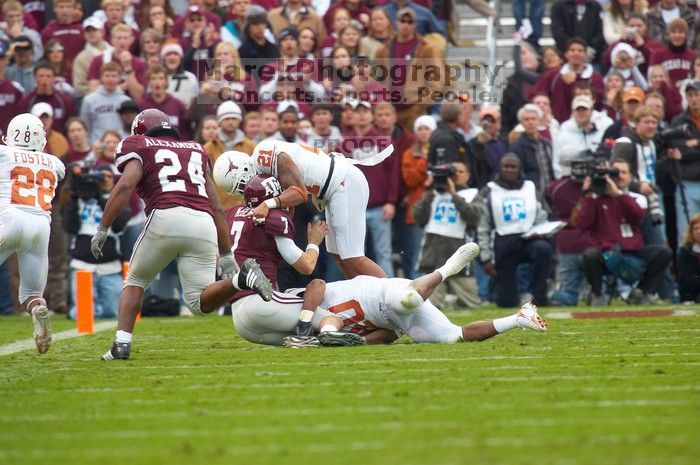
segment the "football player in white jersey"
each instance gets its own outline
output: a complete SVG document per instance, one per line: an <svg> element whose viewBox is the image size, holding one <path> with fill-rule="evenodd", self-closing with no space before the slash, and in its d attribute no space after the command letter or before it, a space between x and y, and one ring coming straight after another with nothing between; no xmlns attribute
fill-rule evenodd
<svg viewBox="0 0 700 465"><path fill-rule="evenodd" d="M376 263L364 256L365 229L365 213L369 196L369 188L365 176L355 164L371 166L378 164L393 152L392 146L373 156L358 162L337 154L329 154L309 146L267 139L259 143L251 156L235 151L224 152L217 160L214 167L214 177L219 186L232 194L242 192L245 184L257 174L270 174L277 177L285 190L280 196L265 201L253 210L252 216L262 222L270 209L294 207L306 201L310 193L318 209L325 212L330 231L326 239L327 250L336 259L345 277L351 278L362 274L385 278L385 273Z"/></svg>
<svg viewBox="0 0 700 465"><path fill-rule="evenodd" d="M379 278L368 276L358 276L350 280L327 283L323 302L316 311L315 321L327 316L338 316L342 322L342 327L321 327L317 338L322 346L333 346L336 338L344 332L351 332L365 337L380 329L394 331L393 340L404 334L417 343L447 343L481 341L517 327L545 332L548 324L539 316L536 305L525 303L516 314L490 321L477 321L461 327L452 323L442 312L430 302L429 297L437 286L448 277L458 273L480 253L478 245L472 242L464 245L439 268L433 272L412 281L401 278ZM302 337L289 336L284 344L291 347L304 347L316 345ZM374 337L366 342L391 342L391 340L378 340Z"/></svg>
<svg viewBox="0 0 700 465"><path fill-rule="evenodd" d="M46 144L46 135L41 120L30 114L19 114L10 121L3 142L7 145L0 145L0 265L13 253L18 255L20 282L19 291L19 303L32 317L34 337L39 354L48 351L51 340L51 330L48 310L43 295L47 279L51 205L57 184L65 176L65 165L57 157L42 152Z"/></svg>

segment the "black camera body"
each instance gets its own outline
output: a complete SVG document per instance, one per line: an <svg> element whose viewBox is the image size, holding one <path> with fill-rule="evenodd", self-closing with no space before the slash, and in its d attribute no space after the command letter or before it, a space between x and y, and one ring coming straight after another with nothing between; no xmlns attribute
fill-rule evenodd
<svg viewBox="0 0 700 465"><path fill-rule="evenodd" d="M607 182L604 176L608 176L614 179L619 177L619 169L606 166L604 158L597 157L590 151L585 151L580 154L578 159L571 162L571 176L572 180L578 183L582 183L586 177L591 177L591 186L590 191L595 193L600 196L606 195L607 187Z"/></svg>
<svg viewBox="0 0 700 465"><path fill-rule="evenodd" d="M433 187L437 192L442 193L446 192L447 190L448 179L456 174L456 170L452 164L441 164L433 166L429 170L433 177Z"/></svg>
<svg viewBox="0 0 700 465"><path fill-rule="evenodd" d="M100 197L100 189L99 184L101 181L103 176L101 171L90 171L87 167L83 166L78 170L73 171L73 175L70 182L70 191L77 197L85 200Z"/></svg>
<svg viewBox="0 0 700 465"><path fill-rule="evenodd" d="M657 135L656 142L657 148L659 151L663 151L672 148L672 141L676 139L687 139L692 138L691 131L687 123L677 126L668 128Z"/></svg>

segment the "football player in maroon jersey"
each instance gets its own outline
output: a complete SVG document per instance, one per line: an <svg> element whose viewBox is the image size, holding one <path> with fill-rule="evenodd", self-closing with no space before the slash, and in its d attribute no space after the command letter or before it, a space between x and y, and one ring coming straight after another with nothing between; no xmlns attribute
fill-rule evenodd
<svg viewBox="0 0 700 465"><path fill-rule="evenodd" d="M126 205L135 188L143 200L148 219L134 247L125 284L120 297L118 325L115 341L110 350L102 356L102 360L129 359L134 322L146 289L157 274L165 268L173 259L177 259L184 301L193 314L200 315L211 312L226 302L239 290L249 289L259 294L264 302L272 299L272 287L255 261L246 259L239 270L232 256L227 226L210 174L210 160L200 144L194 141L180 142L178 131L170 125L168 116L156 109L146 109L137 116L132 125L132 134L121 141L116 149L115 164L122 175L109 198L99 227L92 240L92 253L99 258L110 225L117 215ZM217 251L219 256L219 264L226 278L215 282Z"/></svg>
<svg viewBox="0 0 700 465"><path fill-rule="evenodd" d="M328 232L329 228L323 220L308 226L308 245L305 252L298 248L294 242L294 224L290 212L285 209L272 209L263 223L256 222L250 213L255 207L266 200L280 195L283 190L277 178L267 175L259 175L252 178L245 186L244 195L247 207L234 207L226 212L226 219L230 229L232 248L235 260L239 263L255 258L270 281L275 285L278 265L283 259L301 273L307 275L315 268L318 256L318 247ZM286 345L290 347L303 347L309 345L319 345L319 340L312 336L315 328L342 328L342 321L334 315L315 313L316 309L323 300L326 282L317 279L309 283L302 299L296 295L274 291L271 301L265 302L248 290L236 293L232 307L233 324L240 336L251 342L272 345ZM350 333L340 333L332 339L333 345L355 345L364 343L363 337ZM292 344L288 344L291 336L296 337Z"/></svg>

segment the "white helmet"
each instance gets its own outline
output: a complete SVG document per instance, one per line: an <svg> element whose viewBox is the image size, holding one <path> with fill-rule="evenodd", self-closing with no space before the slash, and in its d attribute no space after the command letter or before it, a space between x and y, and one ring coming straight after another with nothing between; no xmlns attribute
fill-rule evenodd
<svg viewBox="0 0 700 465"><path fill-rule="evenodd" d="M46 135L42 121L37 117L28 113L24 113L14 117L8 125L4 142L9 146L24 148L37 151L43 151L47 141Z"/></svg>
<svg viewBox="0 0 700 465"><path fill-rule="evenodd" d="M226 151L219 156L214 164L213 173L214 180L223 190L232 195L239 194L243 194L246 183L256 175L257 171L251 155L238 151Z"/></svg>

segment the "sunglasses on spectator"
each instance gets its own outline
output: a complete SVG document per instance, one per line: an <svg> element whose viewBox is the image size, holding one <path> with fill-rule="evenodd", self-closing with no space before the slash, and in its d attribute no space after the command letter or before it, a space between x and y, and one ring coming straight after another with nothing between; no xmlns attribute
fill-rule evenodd
<svg viewBox="0 0 700 465"><path fill-rule="evenodd" d="M415 22L412 19L408 18L402 18L398 20L398 22L403 23L409 24L413 24Z"/></svg>
<svg viewBox="0 0 700 465"><path fill-rule="evenodd" d="M52 48L54 49L49 49L49 53L53 53L64 52L64 49L62 48Z"/></svg>

